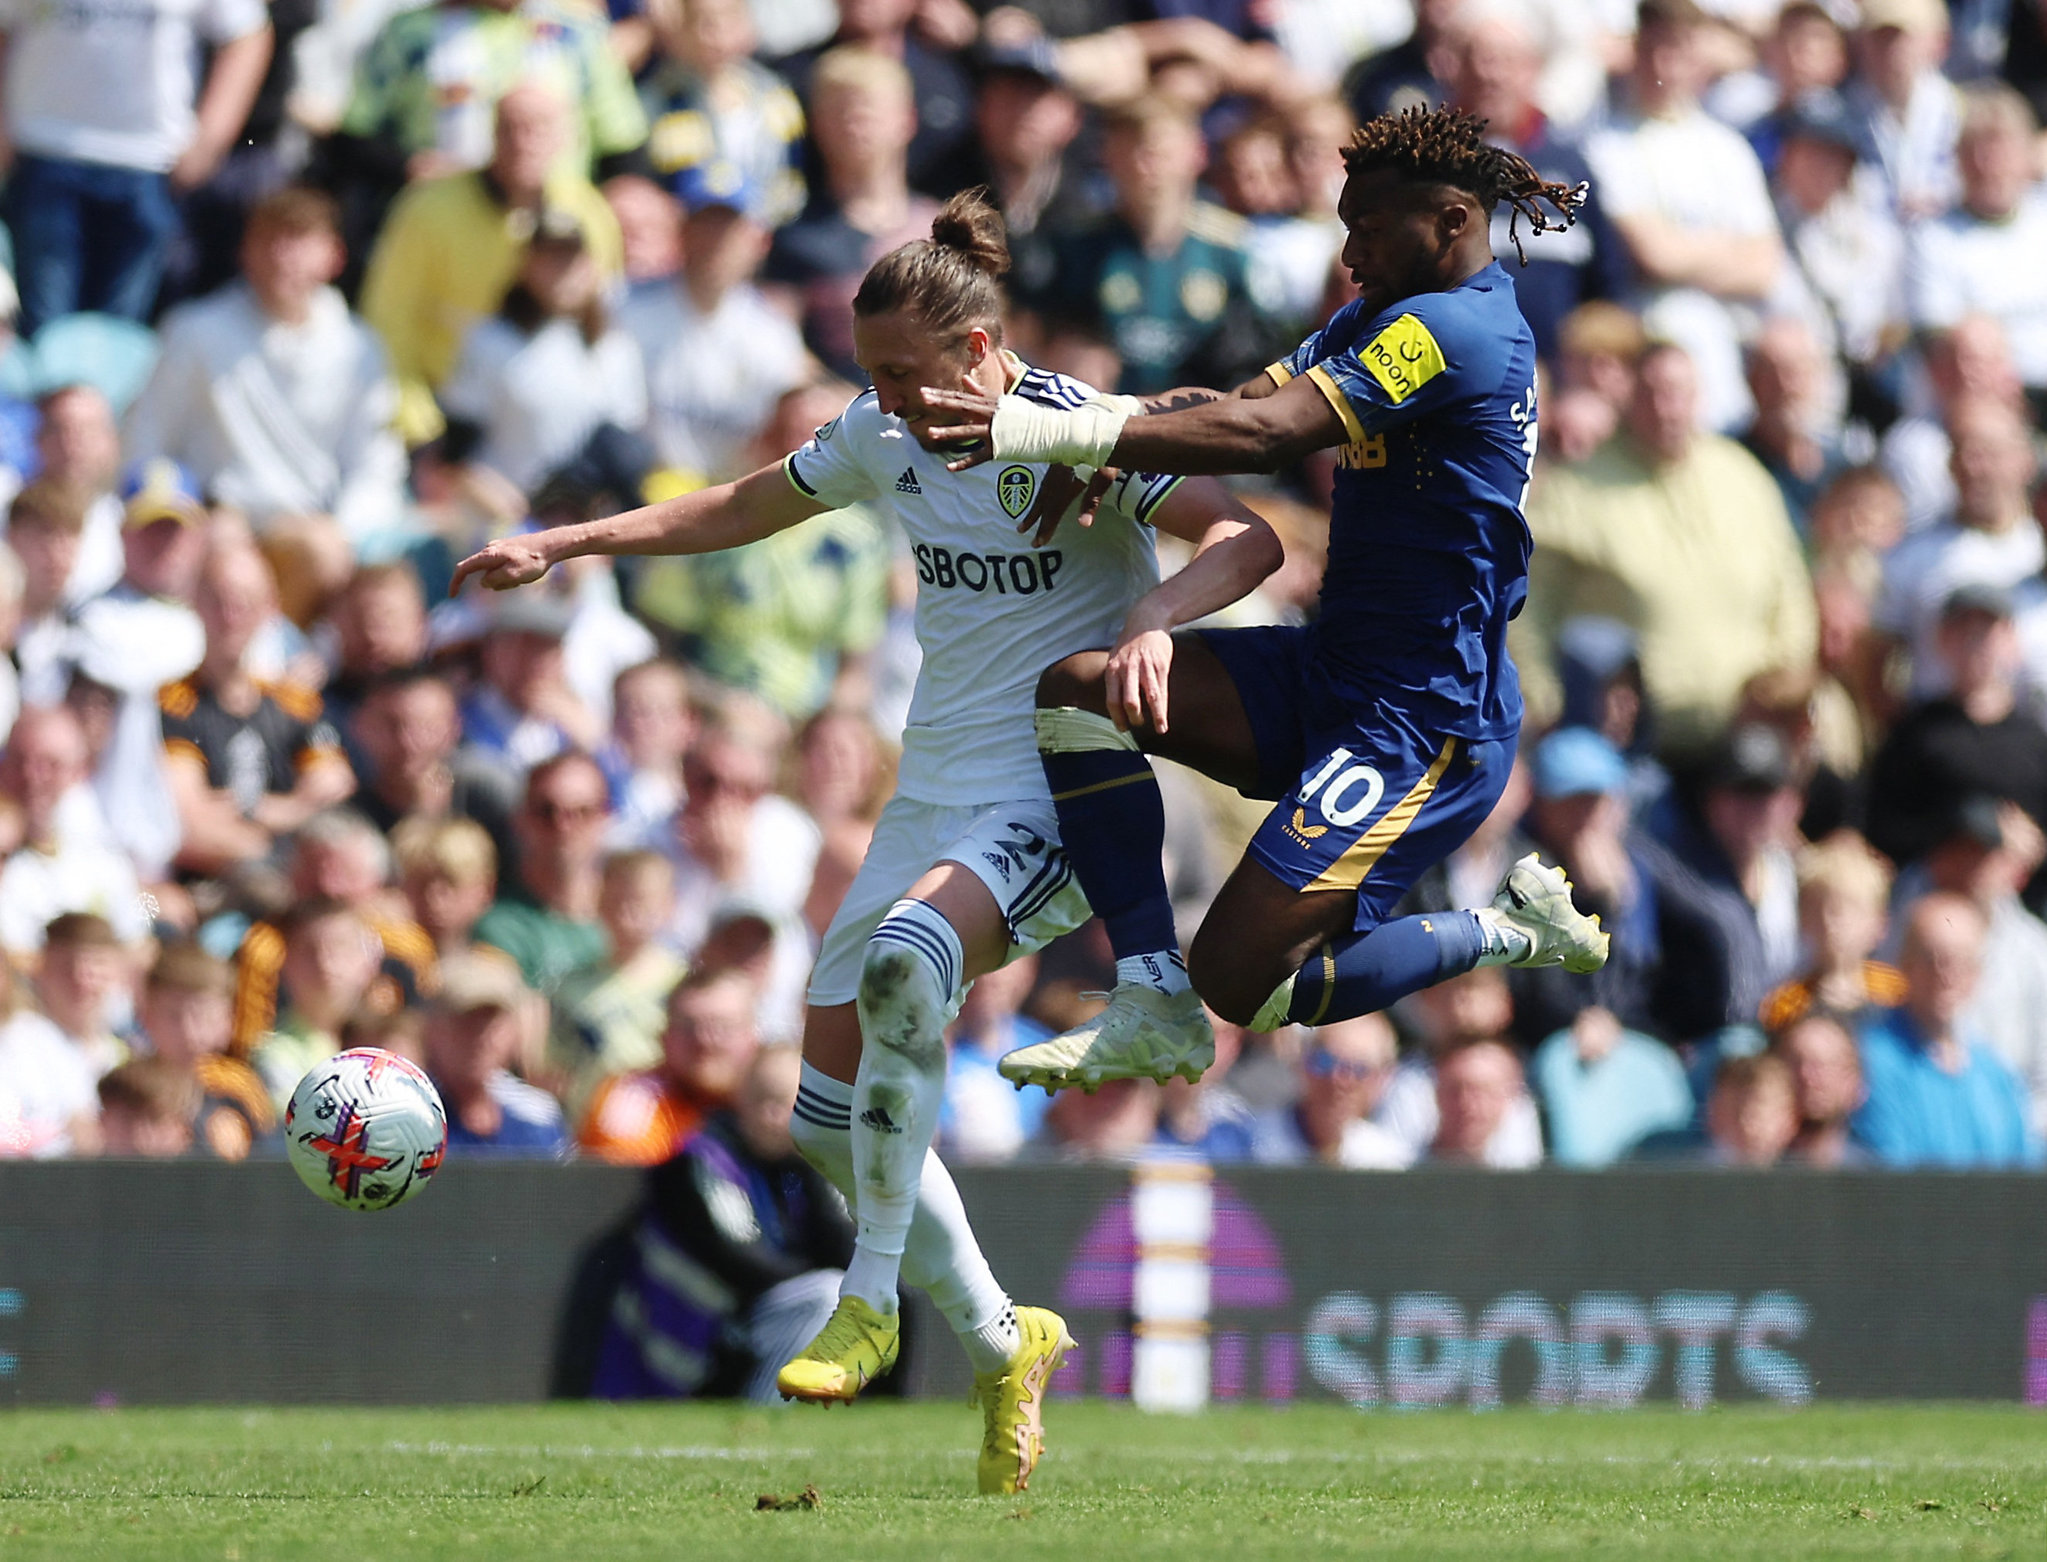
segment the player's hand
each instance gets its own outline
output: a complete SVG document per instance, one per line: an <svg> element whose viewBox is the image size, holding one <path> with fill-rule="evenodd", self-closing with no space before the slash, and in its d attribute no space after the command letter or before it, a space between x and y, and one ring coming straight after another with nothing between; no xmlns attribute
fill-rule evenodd
<svg viewBox="0 0 2047 1562"><path fill-rule="evenodd" d="M1019 532L1034 532L1030 546L1040 549L1050 541L1064 517L1071 511L1077 524L1085 528L1092 525L1103 497L1120 473L1116 468L1100 468L1084 481L1073 467L1057 466L1047 468L1033 504L1017 528Z"/></svg>
<svg viewBox="0 0 2047 1562"><path fill-rule="evenodd" d="M1128 629L1111 654L1104 671L1107 714L1119 730L1127 731L1149 725L1154 732L1164 734L1168 729L1168 689L1174 642L1169 632L1159 628Z"/></svg>
<svg viewBox="0 0 2047 1562"><path fill-rule="evenodd" d="M993 458L992 425L1000 399L973 387L944 388L926 387L920 390L920 396L934 418L949 417L951 421L930 427L927 432L932 439L942 444L976 444L948 462L947 470L954 472L963 471Z"/></svg>
<svg viewBox="0 0 2047 1562"><path fill-rule="evenodd" d="M541 580L551 564L531 537L508 537L495 540L456 565L449 587L450 598L457 595L468 576L478 576L486 589L504 591Z"/></svg>

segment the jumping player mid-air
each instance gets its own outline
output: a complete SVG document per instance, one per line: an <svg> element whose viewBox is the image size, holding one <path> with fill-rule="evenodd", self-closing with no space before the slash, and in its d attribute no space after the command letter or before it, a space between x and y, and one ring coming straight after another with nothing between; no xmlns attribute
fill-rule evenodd
<svg viewBox="0 0 2047 1562"><path fill-rule="evenodd" d="M858 1239L831 1322L777 1380L789 1398L848 1402L897 1358L897 1277L926 1289L973 1360L986 1425L978 1478L984 1494L1022 1490L1041 1449L1043 1394L1071 1341L1056 1313L1012 1305L980 1252L951 1179L931 1148L948 1060L943 1033L970 981L1078 926L1091 914L1058 843L1058 823L1032 740L1033 689L1046 659L1176 626L1237 600L1280 564L1278 539L1213 481L1123 474L1106 487L1100 520L1046 548L1018 537L1048 479L1042 462L1003 463L950 473L920 386L946 384L1052 408L1086 404L1092 388L1027 366L1001 349L1001 276L1009 267L1001 218L977 192L948 202L926 240L897 249L870 268L853 304L856 356L874 385L786 460L735 482L606 519L491 543L456 569L498 590L537 581L553 563L584 554L682 554L736 547L854 502L885 506L907 534L919 578L915 628L923 652L895 794L881 814L867 857L825 935L810 982L801 1084L792 1129L802 1153L850 1198ZM1157 528L1199 545L1188 567L1161 585L1152 543Z"/></svg>
<svg viewBox="0 0 2047 1562"><path fill-rule="evenodd" d="M1523 708L1506 628L1524 601L1531 538L1522 512L1537 442L1535 345L1488 235L1499 201L1540 230L1570 220L1585 192L1542 181L1525 160L1482 141L1483 122L1457 112L1412 110L1365 124L1345 153L1343 259L1361 295L1285 360L1230 395L1174 393L1156 414L1129 398L1101 398L1079 410L947 390L926 399L953 414L937 438L980 441L960 463L1024 461L1182 473L1266 472L1328 446L1340 446L1320 615L1311 627L1147 633L1137 641L1057 659L1039 681L1038 742L1068 855L1119 956L1112 1003L1094 1021L1002 1060L1005 1077L1055 1088L1205 1068L1214 1044L1204 1017L1186 1009L1187 980L1222 1017L1261 1030L1354 1017L1480 964L1553 965L1586 972L1605 963L1608 935L1572 905L1564 875L1530 856L1513 866L1490 907L1389 919L1418 874L1462 843L1497 803L1512 765ZM1277 800L1180 963L1161 864L1162 811L1145 753L1178 759L1253 796Z"/></svg>

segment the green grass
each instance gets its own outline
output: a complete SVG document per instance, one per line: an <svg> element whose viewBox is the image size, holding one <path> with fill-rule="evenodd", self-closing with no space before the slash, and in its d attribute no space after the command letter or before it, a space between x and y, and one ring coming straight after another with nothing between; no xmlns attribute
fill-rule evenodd
<svg viewBox="0 0 2047 1562"><path fill-rule="evenodd" d="M408 1411L21 1411L0 1416L0 1558L239 1562L269 1559L688 1559L1045 1558L1304 1559L1365 1554L1508 1558L2047 1557L2047 1419L2014 1407L1727 1409L1708 1412L1359 1414L1326 1406L1163 1419L1100 1404L1054 1404L1051 1451L1028 1495L1008 1500L972 1496L976 1415L962 1406L924 1403L827 1412L714 1407L605 1409L534 1407ZM821 1505L756 1512L761 1494L794 1495L809 1484Z"/></svg>

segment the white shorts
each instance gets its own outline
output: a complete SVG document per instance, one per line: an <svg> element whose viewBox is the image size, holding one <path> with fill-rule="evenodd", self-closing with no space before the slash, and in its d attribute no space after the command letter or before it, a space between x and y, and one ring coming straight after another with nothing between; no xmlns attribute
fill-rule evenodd
<svg viewBox="0 0 2047 1562"><path fill-rule="evenodd" d="M818 1007L855 1001L867 942L887 910L938 862L957 862L974 873L992 892L1010 931L1010 960L1032 952L1086 922L1092 913L1059 843L1056 812L1049 798L967 807L931 805L896 795L884 807L863 863L825 934L809 981L808 1002Z"/></svg>

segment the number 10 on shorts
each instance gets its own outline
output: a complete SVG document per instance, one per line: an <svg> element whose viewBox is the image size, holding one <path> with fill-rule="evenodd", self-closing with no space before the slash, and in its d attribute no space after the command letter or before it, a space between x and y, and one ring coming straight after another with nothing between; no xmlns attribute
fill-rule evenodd
<svg viewBox="0 0 2047 1562"><path fill-rule="evenodd" d="M1377 807L1384 794L1384 781L1379 771L1368 763L1354 762L1355 756L1347 749L1338 747L1298 791L1302 802L1317 801L1320 813L1332 826L1345 827L1357 824Z"/></svg>

